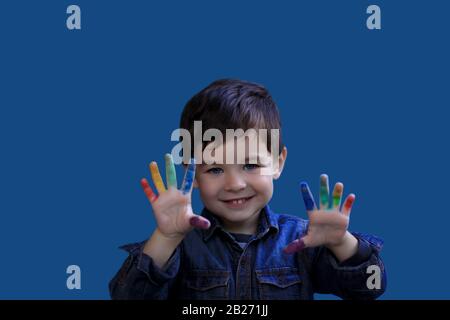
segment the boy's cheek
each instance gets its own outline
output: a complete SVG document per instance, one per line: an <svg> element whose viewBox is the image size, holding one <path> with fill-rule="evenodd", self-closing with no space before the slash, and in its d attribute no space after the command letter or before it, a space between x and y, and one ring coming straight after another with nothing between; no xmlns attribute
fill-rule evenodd
<svg viewBox="0 0 450 320"><path fill-rule="evenodd" d="M261 176L264 178L274 179L278 179L278 178L280 175L280 171L278 170L273 166L268 166L260 169L259 174Z"/></svg>
<svg viewBox="0 0 450 320"><path fill-rule="evenodd" d="M273 178L275 180L276 180L281 176L281 172L280 171L276 171L275 173L274 171Z"/></svg>

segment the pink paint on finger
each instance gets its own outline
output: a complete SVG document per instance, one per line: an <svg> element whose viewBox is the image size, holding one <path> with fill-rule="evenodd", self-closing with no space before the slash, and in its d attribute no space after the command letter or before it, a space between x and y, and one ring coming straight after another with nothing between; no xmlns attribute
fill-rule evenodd
<svg viewBox="0 0 450 320"><path fill-rule="evenodd" d="M199 216L194 216L190 218L190 222L191 226L202 229L208 229L210 226L210 222L206 219Z"/></svg>
<svg viewBox="0 0 450 320"><path fill-rule="evenodd" d="M303 240L304 239L298 239L296 240L295 240L286 246L283 251L287 254L291 254L302 250L305 248L305 244Z"/></svg>

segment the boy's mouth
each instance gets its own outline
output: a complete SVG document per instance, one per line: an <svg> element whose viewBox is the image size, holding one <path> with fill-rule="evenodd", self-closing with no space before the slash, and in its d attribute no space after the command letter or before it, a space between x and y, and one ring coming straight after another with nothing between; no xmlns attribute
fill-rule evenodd
<svg viewBox="0 0 450 320"><path fill-rule="evenodd" d="M236 198L225 200L220 200L222 201L228 205L231 206L238 206L244 204L250 200L250 199L254 197L255 196L249 196L251 197L246 197Z"/></svg>

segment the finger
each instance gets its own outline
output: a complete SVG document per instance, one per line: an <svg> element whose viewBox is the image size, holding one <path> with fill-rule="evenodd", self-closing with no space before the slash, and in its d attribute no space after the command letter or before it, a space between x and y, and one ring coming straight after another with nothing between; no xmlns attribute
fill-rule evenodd
<svg viewBox="0 0 450 320"><path fill-rule="evenodd" d="M329 205L329 180L327 175L326 174L322 174L320 177L320 209L328 209Z"/></svg>
<svg viewBox="0 0 450 320"><path fill-rule="evenodd" d="M210 227L210 223L209 220L201 216L195 215L192 217L191 217L189 221L191 226L202 229L207 229Z"/></svg>
<svg viewBox="0 0 450 320"><path fill-rule="evenodd" d="M166 190L162 179L159 171L157 163L153 161L153 162L150 163L150 169L153 182L154 183L159 194L164 193Z"/></svg>
<svg viewBox="0 0 450 320"><path fill-rule="evenodd" d="M172 187L177 188L177 182L175 166L171 154L166 154L165 157L166 180L168 188Z"/></svg>
<svg viewBox="0 0 450 320"><path fill-rule="evenodd" d="M311 241L308 235L305 235L305 236L299 239L297 239L293 241L286 246L283 251L287 254L290 254L301 251L302 250L311 246Z"/></svg>
<svg viewBox="0 0 450 320"><path fill-rule="evenodd" d="M182 184L181 189L183 194L187 194L191 192L195 175L195 171L196 167L194 158L192 158L185 172L185 175Z"/></svg>
<svg viewBox="0 0 450 320"><path fill-rule="evenodd" d="M344 202L342 210L342 213L348 217L350 215L352 207L356 197L354 194L349 194Z"/></svg>
<svg viewBox="0 0 450 320"><path fill-rule="evenodd" d="M283 250L285 253L290 254L301 251L302 250L311 246L311 241L308 235L305 235L304 237L297 239L288 244Z"/></svg>
<svg viewBox="0 0 450 320"><path fill-rule="evenodd" d="M344 187L342 183L338 182L335 186L333 190L332 199L332 207L333 209L337 209L339 210L341 202L343 191L343 187Z"/></svg>
<svg viewBox="0 0 450 320"><path fill-rule="evenodd" d="M141 185L145 193L151 204L157 200L157 197L150 186L148 182L144 177L141 181Z"/></svg>
<svg viewBox="0 0 450 320"><path fill-rule="evenodd" d="M306 247L305 246L304 241L301 239L296 239L290 243L283 249L284 253L288 254L292 254L302 250Z"/></svg>
<svg viewBox="0 0 450 320"><path fill-rule="evenodd" d="M317 209L315 204L314 199L307 183L305 182L301 182L300 185L300 187L303 198L308 215L312 212L311 211L315 210Z"/></svg>

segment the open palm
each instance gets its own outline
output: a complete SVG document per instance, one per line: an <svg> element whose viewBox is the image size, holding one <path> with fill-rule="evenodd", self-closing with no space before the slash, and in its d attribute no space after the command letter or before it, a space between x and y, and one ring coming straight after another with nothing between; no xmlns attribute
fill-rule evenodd
<svg viewBox="0 0 450 320"><path fill-rule="evenodd" d="M174 237L183 236L194 227L206 229L211 225L208 220L193 213L191 202L192 187L195 176L195 162L191 161L186 170L181 189L177 189L177 184L176 173L173 160L170 154L166 154L165 158L166 170L167 190L163 182L156 162L150 162L150 169L153 182L158 192L158 196L154 193L148 182L144 177L140 182L152 206L158 229L164 235L168 237Z"/></svg>
<svg viewBox="0 0 450 320"><path fill-rule="evenodd" d="M343 191L343 183L336 183L332 196L332 202L329 204L329 198L328 175L321 175L320 198L320 205L319 209L317 208L310 190L306 182L302 182L300 186L309 219L308 229L306 235L299 239L292 241L285 249L285 253L293 253L308 247L315 247L323 245L328 246L337 246L342 242L349 226L349 217L355 198L354 194L348 195L341 210L341 202Z"/></svg>

